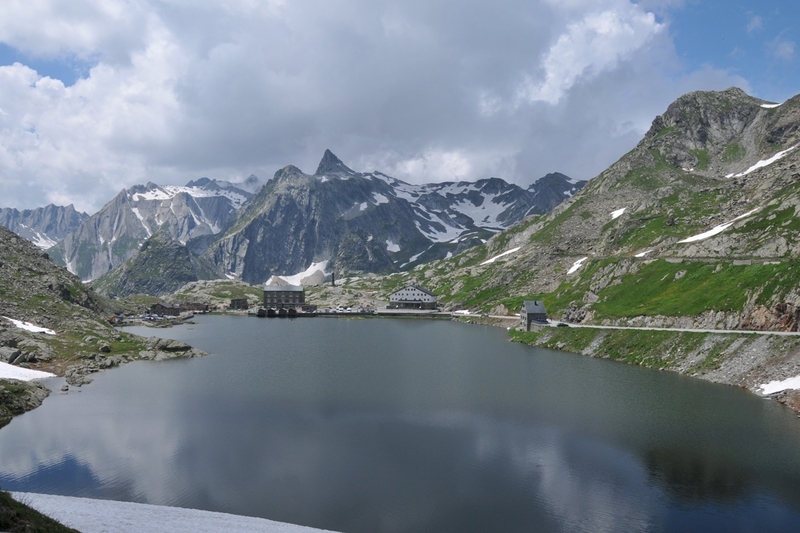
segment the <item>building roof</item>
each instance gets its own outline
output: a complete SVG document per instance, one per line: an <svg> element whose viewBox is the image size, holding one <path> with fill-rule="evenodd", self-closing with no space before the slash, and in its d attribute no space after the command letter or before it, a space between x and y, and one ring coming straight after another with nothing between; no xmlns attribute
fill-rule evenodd
<svg viewBox="0 0 800 533"><path fill-rule="evenodd" d="M545 306L541 300L527 300L523 302L523 308L527 314L546 314Z"/></svg>
<svg viewBox="0 0 800 533"><path fill-rule="evenodd" d="M430 296L436 297L436 294L433 293L422 287L414 285L410 285L400 289L394 293L392 294L396 294L399 292L403 290L410 289L415 289L420 291Z"/></svg>
<svg viewBox="0 0 800 533"><path fill-rule="evenodd" d="M304 286L298 286L288 285L284 286L276 285L264 285L263 290L265 292L304 292Z"/></svg>

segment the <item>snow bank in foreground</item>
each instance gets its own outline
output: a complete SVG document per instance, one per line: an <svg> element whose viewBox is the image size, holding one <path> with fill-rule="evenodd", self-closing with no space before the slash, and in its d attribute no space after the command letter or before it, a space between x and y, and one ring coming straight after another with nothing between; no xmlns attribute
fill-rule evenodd
<svg viewBox="0 0 800 533"><path fill-rule="evenodd" d="M223 531L227 533L308 533L326 531L317 529L258 518L248 517L198 510L133 503L28 493L12 493L14 498L70 527L85 533L139 533L145 531L151 533L215 533Z"/></svg>
<svg viewBox="0 0 800 533"><path fill-rule="evenodd" d="M493 257L480 264L484 265L493 263L498 259L508 255L516 252L520 250L521 247L516 247Z"/></svg>
<svg viewBox="0 0 800 533"><path fill-rule="evenodd" d="M583 266L583 262L589 257L584 257L574 262L570 269L567 272L567 274L571 274L575 272Z"/></svg>
<svg viewBox="0 0 800 533"><path fill-rule="evenodd" d="M0 379L13 379L23 381L29 381L37 379L42 379L51 377L55 377L55 375L47 372L39 371L20 367L3 362L0 362Z"/></svg>
<svg viewBox="0 0 800 533"><path fill-rule="evenodd" d="M26 330L31 332L38 333L45 333L50 335L54 335L56 334L54 330L34 325L30 323L9 318L4 316L3 318L10 321L18 328Z"/></svg>
<svg viewBox="0 0 800 533"><path fill-rule="evenodd" d="M772 381L766 384L759 385L762 390L762 394L767 395L789 389L800 389L800 375L781 381Z"/></svg>
<svg viewBox="0 0 800 533"><path fill-rule="evenodd" d="M758 207L726 223L717 226L703 233L678 241L678 243L687 243L699 241L713 236L720 233L728 228L738 221L749 216L758 211Z"/></svg>

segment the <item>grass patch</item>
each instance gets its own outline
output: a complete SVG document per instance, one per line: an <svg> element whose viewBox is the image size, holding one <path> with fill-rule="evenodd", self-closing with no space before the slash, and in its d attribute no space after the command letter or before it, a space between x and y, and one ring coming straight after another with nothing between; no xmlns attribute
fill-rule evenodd
<svg viewBox="0 0 800 533"><path fill-rule="evenodd" d="M707 170L710 164L710 157L707 150L703 149L696 150L691 150L691 152L697 159L696 170Z"/></svg>
<svg viewBox="0 0 800 533"><path fill-rule="evenodd" d="M13 499L9 493L0 490L0 531L4 531L12 533L20 532L41 533L78 533L78 531L63 525L53 519L42 514L30 507Z"/></svg>
<svg viewBox="0 0 800 533"><path fill-rule="evenodd" d="M724 150L720 156L721 160L726 163L738 162L744 158L746 151L740 144L736 143L730 143Z"/></svg>
<svg viewBox="0 0 800 533"><path fill-rule="evenodd" d="M800 265L785 263L774 265L741 265L723 264L723 268L715 273L717 263L684 263L676 264L659 260L643 266L637 273L624 275L620 284L608 286L599 293L600 299L594 306L597 319L607 317L625 317L662 315L667 316L695 316L708 310L721 311L740 311L750 295L759 292L758 303L767 303L776 294L780 295L800 283Z"/></svg>

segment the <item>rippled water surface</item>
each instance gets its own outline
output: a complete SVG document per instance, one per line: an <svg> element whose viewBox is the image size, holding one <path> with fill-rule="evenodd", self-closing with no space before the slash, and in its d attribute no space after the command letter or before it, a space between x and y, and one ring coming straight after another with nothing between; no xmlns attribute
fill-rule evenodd
<svg viewBox="0 0 800 533"><path fill-rule="evenodd" d="M786 408L731 387L722 387L677 375L509 343L504 330L446 322L414 320L272 319L206 316L194 324L163 330L140 329L135 332L182 339L214 355L203 359L136 363L97 375L94 383L64 395L54 393L39 409L17 418L0 432L0 486L4 489L146 502L257 516L346 532L751 531L800 531L800 420ZM48 384L57 391L63 382L54 378Z"/></svg>

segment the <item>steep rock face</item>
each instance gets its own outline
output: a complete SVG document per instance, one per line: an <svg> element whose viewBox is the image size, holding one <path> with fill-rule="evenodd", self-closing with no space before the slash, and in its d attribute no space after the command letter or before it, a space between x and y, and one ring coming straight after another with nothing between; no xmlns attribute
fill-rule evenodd
<svg viewBox="0 0 800 533"><path fill-rule="evenodd" d="M188 283L204 279L215 279L219 277L218 273L202 259L192 256L186 247L171 238L167 233L162 231L155 234L143 243L137 254L110 272L92 282L92 287L102 294L124 297L133 294L148 294L154 296L167 296Z"/></svg>
<svg viewBox="0 0 800 533"><path fill-rule="evenodd" d="M20 211L12 208L0 208L0 225L14 232L32 242L41 249L49 249L68 234L78 228L90 215L77 212L72 205L64 207L50 204L46 207Z"/></svg>
<svg viewBox="0 0 800 533"><path fill-rule="evenodd" d="M134 255L142 243L160 229L183 245L194 239L191 248L199 254L206 250L212 238L230 226L238 210L248 203L253 195L229 183L204 178L188 183L185 187L163 186L152 183L136 186L122 191L96 214L91 216L77 229L68 235L50 251L53 258L85 281L97 278Z"/></svg>
<svg viewBox="0 0 800 533"><path fill-rule="evenodd" d="M391 272L452 254L485 241L495 233L511 225L529 213L546 212L560 185L562 199L578 191L584 182L573 183L566 177L556 184L551 178L527 190L497 178L469 182L411 185L378 172L362 173L353 171L328 150L324 155L314 175L307 175L294 166L283 167L260 191L227 234L208 249L204 256L220 270L250 283L261 283L273 275L291 275L304 270L312 264L328 260L328 268L340 271Z"/></svg>

